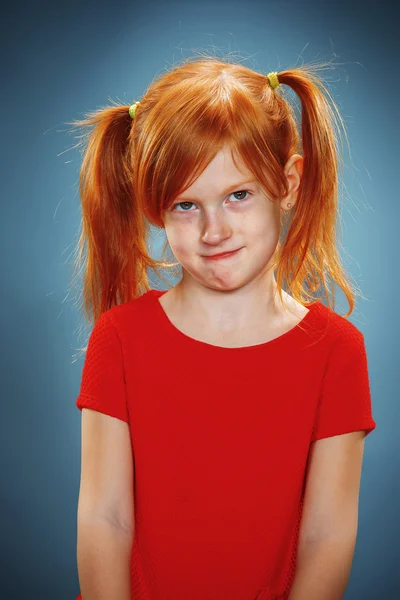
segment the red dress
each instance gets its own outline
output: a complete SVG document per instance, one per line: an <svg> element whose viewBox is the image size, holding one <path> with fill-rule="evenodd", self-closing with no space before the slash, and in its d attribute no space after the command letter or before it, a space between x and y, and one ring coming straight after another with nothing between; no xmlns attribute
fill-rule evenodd
<svg viewBox="0 0 400 600"><path fill-rule="evenodd" d="M306 467L311 442L319 439L360 430L370 433L376 426L372 413L366 350L363 335L355 325L319 302L313 303L299 325L269 342L249 347L224 348L193 339L176 328L168 318L158 299L164 292L152 289L137 299L112 308L101 315L90 336L76 406L96 410L129 423L135 467L134 493L135 503L135 534L131 557L132 600L284 600L288 597L296 566L296 550L306 479Z"/></svg>

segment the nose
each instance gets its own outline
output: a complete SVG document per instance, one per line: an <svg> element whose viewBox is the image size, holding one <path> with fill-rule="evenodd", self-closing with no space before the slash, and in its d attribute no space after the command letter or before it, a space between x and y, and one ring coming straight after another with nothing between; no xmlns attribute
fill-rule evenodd
<svg viewBox="0 0 400 600"><path fill-rule="evenodd" d="M224 211L217 211L210 215L206 215L204 219L204 223L201 236L201 241L210 245L218 245L225 240L230 238L232 234L232 228L227 218L221 213Z"/></svg>

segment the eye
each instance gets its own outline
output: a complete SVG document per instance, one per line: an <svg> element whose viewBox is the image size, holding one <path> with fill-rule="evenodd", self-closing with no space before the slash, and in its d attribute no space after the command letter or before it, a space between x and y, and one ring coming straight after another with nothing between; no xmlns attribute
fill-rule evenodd
<svg viewBox="0 0 400 600"><path fill-rule="evenodd" d="M234 192L230 195L239 194L243 194L243 193L251 195L253 193L247 190L241 190L239 191ZM240 198L237 200L242 201L247 200L247 196L246 198Z"/></svg>
<svg viewBox="0 0 400 600"><path fill-rule="evenodd" d="M229 195L231 196L239 194L248 194L249 196L248 196L244 198L237 198L235 199L239 201L233 203L240 203L246 201L250 195L252 195L254 193L248 190L241 190L233 192ZM176 207L186 205L194 205L194 203L189 201L184 201L174 204L171 209L171 210L177 212L194 212L190 210L176 210Z"/></svg>

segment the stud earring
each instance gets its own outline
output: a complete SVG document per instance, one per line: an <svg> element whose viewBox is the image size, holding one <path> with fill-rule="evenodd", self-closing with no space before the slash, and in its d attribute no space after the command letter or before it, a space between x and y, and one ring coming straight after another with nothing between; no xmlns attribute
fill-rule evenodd
<svg viewBox="0 0 400 600"><path fill-rule="evenodd" d="M290 208L292 206L291 203L288 203L287 206L287 208Z"/></svg>

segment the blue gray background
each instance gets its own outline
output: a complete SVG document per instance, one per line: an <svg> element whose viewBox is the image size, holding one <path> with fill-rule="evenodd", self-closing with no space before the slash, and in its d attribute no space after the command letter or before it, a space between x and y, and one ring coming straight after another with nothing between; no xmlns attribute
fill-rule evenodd
<svg viewBox="0 0 400 600"><path fill-rule="evenodd" d="M398 367L398 242L399 213L398 178L398 47L394 4L383 2L339 2L271 1L114 2L13 2L3 9L1 23L2 70L1 117L1 258L2 262L1 359L2 384L1 473L0 600L74 600L79 589L76 561L76 517L80 470L81 416L75 405L81 379L82 359L74 360L77 348L85 344L81 319L71 285L73 248L77 240L80 212L78 185L80 155L66 123L116 99L128 104L142 95L154 76L181 58L195 55L198 50L220 55L235 53L249 66L264 73L313 60L333 60L337 67L328 74L332 91L347 124L352 156L347 152L341 203L345 265L364 293L350 319L364 334L367 346L376 430L366 439L360 499L358 539L346 599L393 600L400 597L399 552L399 509L400 504L398 423L400 418ZM348 306L343 296L338 294L336 310L344 315ZM154 251L162 248L158 239Z"/></svg>

